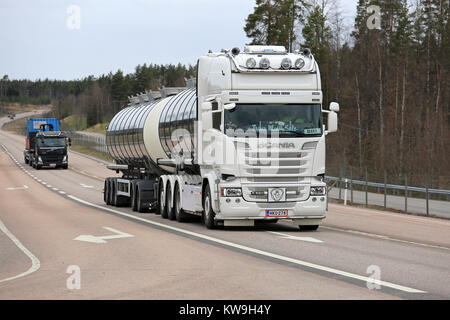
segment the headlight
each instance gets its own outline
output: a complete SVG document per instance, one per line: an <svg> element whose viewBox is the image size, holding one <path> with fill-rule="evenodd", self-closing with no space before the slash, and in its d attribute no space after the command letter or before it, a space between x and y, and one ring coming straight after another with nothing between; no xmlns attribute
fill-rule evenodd
<svg viewBox="0 0 450 320"><path fill-rule="evenodd" d="M285 70L290 69L292 65L292 61L288 58L283 58L281 64L281 68Z"/></svg>
<svg viewBox="0 0 450 320"><path fill-rule="evenodd" d="M268 58L262 58L259 63L260 68L264 69L268 69L270 66L270 62Z"/></svg>
<svg viewBox="0 0 450 320"><path fill-rule="evenodd" d="M62 161L65 162L67 161L67 156L66 155L64 156Z"/></svg>
<svg viewBox="0 0 450 320"><path fill-rule="evenodd" d="M313 196L318 196L325 195L325 186L311 186L310 191L310 195Z"/></svg>
<svg viewBox="0 0 450 320"><path fill-rule="evenodd" d="M304 67L305 63L305 62L302 58L298 58L295 62L295 68L300 69Z"/></svg>
<svg viewBox="0 0 450 320"><path fill-rule="evenodd" d="M250 69L255 68L256 64L256 60L254 58L250 58L248 59L247 59L246 63L246 67Z"/></svg>
<svg viewBox="0 0 450 320"><path fill-rule="evenodd" d="M221 188L221 196L228 197L240 197L242 196L242 192L241 188Z"/></svg>
<svg viewBox="0 0 450 320"><path fill-rule="evenodd" d="M42 163L43 162L41 157L39 155L38 157L38 162Z"/></svg>

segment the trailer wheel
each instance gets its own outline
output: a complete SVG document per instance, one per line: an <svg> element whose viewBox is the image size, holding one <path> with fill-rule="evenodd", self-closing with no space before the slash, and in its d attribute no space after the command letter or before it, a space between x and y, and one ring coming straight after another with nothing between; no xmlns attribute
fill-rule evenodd
<svg viewBox="0 0 450 320"><path fill-rule="evenodd" d="M205 192L205 194L203 204L203 219L205 224L208 229L215 229L216 225L214 220L215 214L212 208L211 197L210 188L209 190L209 185L206 185Z"/></svg>
<svg viewBox="0 0 450 320"><path fill-rule="evenodd" d="M132 184L131 187L131 195L130 193L131 201L131 207L132 211L138 211L137 204L137 197L136 190L137 186Z"/></svg>
<svg viewBox="0 0 450 320"><path fill-rule="evenodd" d="M136 199L137 205L136 203L137 211L141 213L148 212L149 208L148 207L144 207L142 201L142 194L139 188L139 187L136 186Z"/></svg>
<svg viewBox="0 0 450 320"><path fill-rule="evenodd" d="M169 220L175 220L176 218L175 213L173 200L171 187L169 182L167 185L167 190L166 195L167 193L166 200L167 216Z"/></svg>
<svg viewBox="0 0 450 320"><path fill-rule="evenodd" d="M107 177L104 182L104 201L108 206L109 204L109 200L108 196L109 190L109 180Z"/></svg>
<svg viewBox="0 0 450 320"><path fill-rule="evenodd" d="M175 186L175 191L174 195L175 199L174 200L175 204L174 205L176 220L179 222L183 222L187 221L187 215L184 211L181 206L181 192L178 182Z"/></svg>
<svg viewBox="0 0 450 320"><path fill-rule="evenodd" d="M116 206L116 191L115 184L113 179L111 179L110 182L110 203L112 206Z"/></svg>

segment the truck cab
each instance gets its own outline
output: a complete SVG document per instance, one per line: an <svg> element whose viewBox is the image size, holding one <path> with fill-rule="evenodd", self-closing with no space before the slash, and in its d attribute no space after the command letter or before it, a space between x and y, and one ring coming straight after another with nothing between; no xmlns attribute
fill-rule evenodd
<svg viewBox="0 0 450 320"><path fill-rule="evenodd" d="M40 169L44 167L48 167L55 168L60 167L64 169L68 169L68 146L70 146L70 138L68 138L65 132L59 131L59 123L57 119L48 118L50 119L31 119L27 121L27 133L26 148L24 152L24 159L25 163L29 164L36 169Z"/></svg>

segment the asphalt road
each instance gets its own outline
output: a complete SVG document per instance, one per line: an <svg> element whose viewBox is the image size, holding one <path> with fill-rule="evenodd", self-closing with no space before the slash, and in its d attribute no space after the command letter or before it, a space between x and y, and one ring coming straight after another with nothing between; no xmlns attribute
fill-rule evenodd
<svg viewBox="0 0 450 320"><path fill-rule="evenodd" d="M108 207L103 204L103 178L116 174L106 169L102 163L71 152L69 159L70 170L36 170L23 163L24 137L0 131L0 148L0 299L402 299L450 299L450 221L434 218L419 217L331 204L323 225L315 232L300 232L288 223L272 224L243 229L208 230L199 222L180 223L166 220L152 213L138 214L127 208ZM68 269L80 271L80 289L74 288L76 273L67 273ZM372 278L379 276L380 282L371 283Z"/></svg>

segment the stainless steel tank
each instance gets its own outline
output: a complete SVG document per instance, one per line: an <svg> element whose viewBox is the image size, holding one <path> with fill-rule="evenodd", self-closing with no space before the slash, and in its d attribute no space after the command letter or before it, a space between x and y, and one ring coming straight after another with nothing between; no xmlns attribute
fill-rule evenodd
<svg viewBox="0 0 450 320"><path fill-rule="evenodd" d="M182 139L179 143L182 150L191 150L195 144L194 133L194 124L197 117L197 98L195 89L189 89L169 97L155 101L142 103L126 107L117 113L111 121L107 129L106 142L108 152L118 164L125 164L132 168L144 168L149 171L157 174L158 169L165 171L172 172L173 168L165 166L157 166L155 161L159 158L167 159L172 157L172 152L177 141L173 137L174 130L183 129L183 132L187 132L190 139Z"/></svg>

